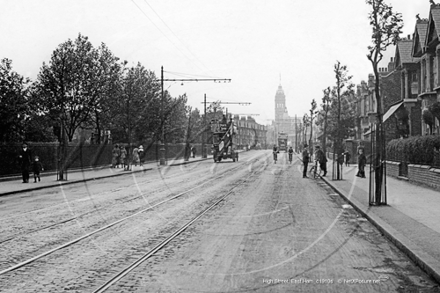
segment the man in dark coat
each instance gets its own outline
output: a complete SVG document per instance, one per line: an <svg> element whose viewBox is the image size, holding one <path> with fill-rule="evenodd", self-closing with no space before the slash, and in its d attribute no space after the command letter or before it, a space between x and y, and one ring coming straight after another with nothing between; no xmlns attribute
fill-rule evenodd
<svg viewBox="0 0 440 293"><path fill-rule="evenodd" d="M306 143L302 152L303 171L303 178L307 178L307 169L309 161L309 155L308 146Z"/></svg>
<svg viewBox="0 0 440 293"><path fill-rule="evenodd" d="M23 183L28 183L29 181L29 169L31 165L32 159L31 153L26 143L23 143L22 148L19 155L19 159L21 166L22 175Z"/></svg>
<svg viewBox="0 0 440 293"><path fill-rule="evenodd" d="M315 157L318 162L320 165L320 169L324 172L322 176L326 176L327 172L327 160L326 156L322 150L321 150L320 146L315 146L316 151L315 152Z"/></svg>

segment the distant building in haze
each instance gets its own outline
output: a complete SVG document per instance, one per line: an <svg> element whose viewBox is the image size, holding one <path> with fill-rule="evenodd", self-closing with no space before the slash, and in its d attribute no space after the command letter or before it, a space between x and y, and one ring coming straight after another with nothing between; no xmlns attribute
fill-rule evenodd
<svg viewBox="0 0 440 293"><path fill-rule="evenodd" d="M295 131L298 131L298 135L297 139L298 143L300 142L299 131L301 127L302 121L302 117L294 117L290 117L287 110L286 103L286 96L280 83L276 92L275 97L275 120L273 124L273 136L275 136L271 139L275 142L277 141L277 135L280 131L288 134L288 144L295 147Z"/></svg>

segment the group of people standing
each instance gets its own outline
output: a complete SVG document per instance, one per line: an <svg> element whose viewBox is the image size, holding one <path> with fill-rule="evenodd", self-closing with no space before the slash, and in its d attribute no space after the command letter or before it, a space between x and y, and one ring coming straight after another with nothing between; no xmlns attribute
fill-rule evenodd
<svg viewBox="0 0 440 293"><path fill-rule="evenodd" d="M116 144L112 151L112 168L118 168L120 167L125 169L123 170L130 170L130 166L133 165L137 166L138 164L141 166L143 165L145 153L142 145L133 149L131 159L130 161L130 155L124 146Z"/></svg>
<svg viewBox="0 0 440 293"><path fill-rule="evenodd" d="M320 147L320 146L316 145L315 148L314 156L316 164L317 163L319 163L320 168L323 172L322 176L326 176L327 172L327 158L325 154ZM307 173L308 164L310 161L310 154L308 150L308 146L306 143L302 152L303 172L303 178L308 178Z"/></svg>
<svg viewBox="0 0 440 293"><path fill-rule="evenodd" d="M315 150L314 154L315 160L319 164L320 168L323 172L322 176L326 176L327 172L327 159L325 154L319 146L315 146ZM357 177L366 178L365 173L365 167L367 160L362 147L358 147L358 159L357 157L358 164L358 171L356 175ZM307 178L307 172L308 164L310 161L310 154L306 143L302 152L303 170L303 178ZM351 156L349 152L347 151L341 154L338 159L338 163L342 165L344 162L346 166L349 166Z"/></svg>

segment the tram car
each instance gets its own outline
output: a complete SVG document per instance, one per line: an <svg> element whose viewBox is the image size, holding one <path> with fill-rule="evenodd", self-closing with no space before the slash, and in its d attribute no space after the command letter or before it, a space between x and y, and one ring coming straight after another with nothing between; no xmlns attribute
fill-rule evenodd
<svg viewBox="0 0 440 293"><path fill-rule="evenodd" d="M283 132L279 132L278 135L278 141L279 151L283 151L287 152L288 148L287 149L288 136L287 134Z"/></svg>
<svg viewBox="0 0 440 293"><path fill-rule="evenodd" d="M236 133L234 125L232 119L228 122L224 118L221 122L216 120L211 121L211 129L213 140L213 146L212 144L214 162L220 162L224 159L231 159L235 162L238 161L238 153L235 148L235 144L234 139Z"/></svg>

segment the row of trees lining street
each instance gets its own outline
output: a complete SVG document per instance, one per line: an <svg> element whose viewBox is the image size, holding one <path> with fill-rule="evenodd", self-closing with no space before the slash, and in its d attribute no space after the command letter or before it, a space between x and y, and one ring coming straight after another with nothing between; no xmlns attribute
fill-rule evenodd
<svg viewBox="0 0 440 293"><path fill-rule="evenodd" d="M114 142L128 142L157 141L162 138L162 128L166 141L181 142L199 142L202 125L202 118L198 109L193 109L187 105L187 98L185 94L174 98L165 89L162 105L161 84L155 73L139 63L129 67L127 61L120 61L103 42L99 47L95 48L86 36L79 34L75 40L68 39L54 50L48 63L44 62L34 82L12 70L12 61L6 58L2 59L0 65L0 142L34 141L38 142L65 141L72 141L76 132L80 129L90 130L97 135L93 139L97 144L103 141L101 134L108 130Z"/></svg>
<svg viewBox="0 0 440 293"><path fill-rule="evenodd" d="M387 4L384 0L366 0L366 3L371 9L368 17L372 31L371 39L373 44L368 47L367 59L371 62L375 79L375 86L374 91L376 103L376 119L374 129L374 144L372 150L372 158L374 178L371 189L370 202L378 205L384 202L383 195L386 194L383 177L384 175L384 162L386 158L385 143L383 128L383 112L382 99L379 86L380 82L379 64L383 57L383 52L385 52L389 46L396 44L402 31L403 26L402 15L393 11L392 6ZM322 145L325 152L328 146L333 146L332 152L339 156L343 151L343 140L354 136L357 111L355 106L354 85L351 81L352 76L349 75L347 66L337 61L334 67L334 72L336 81L334 86L330 86L323 90L323 94L321 107L317 113L317 118L315 124L320 127L323 133L322 138ZM316 101L313 99L311 104L310 115L304 114L304 126L310 126L313 130L313 117L316 107ZM337 164L335 180L342 179L341 172L339 164ZM312 142L312 135L310 135L310 142Z"/></svg>

